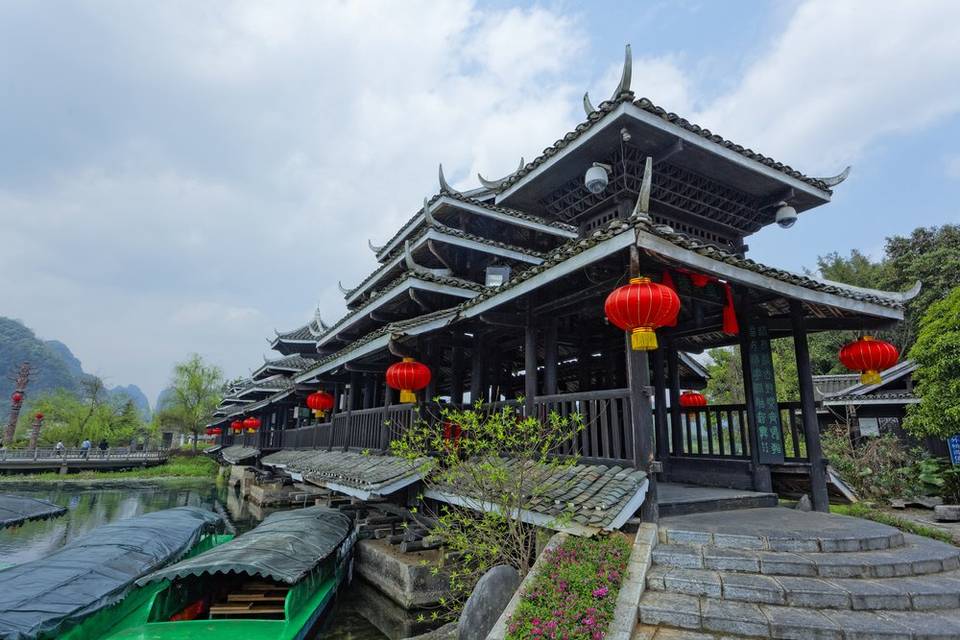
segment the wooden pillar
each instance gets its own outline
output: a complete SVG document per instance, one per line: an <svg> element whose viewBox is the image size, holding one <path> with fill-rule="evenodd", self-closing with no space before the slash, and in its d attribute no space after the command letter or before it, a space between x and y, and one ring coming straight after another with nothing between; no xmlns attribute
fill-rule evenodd
<svg viewBox="0 0 960 640"><path fill-rule="evenodd" d="M810 468L811 497L814 511L829 512L829 501L825 466L820 439L819 426L816 413L816 408L807 337L801 302L791 299L790 305L792 328L795 350L803 425Z"/></svg>
<svg viewBox="0 0 960 640"><path fill-rule="evenodd" d="M684 450L684 443L680 402L681 383L679 361L679 353L675 344L671 341L668 345L667 359L670 413L670 430L673 455L678 456L682 455Z"/></svg>
<svg viewBox="0 0 960 640"><path fill-rule="evenodd" d="M484 377L486 355L484 351L484 340L481 333L478 331L474 333L473 342L471 369L471 378L470 387L471 405L474 405L479 400L487 401L484 396L485 384Z"/></svg>
<svg viewBox="0 0 960 640"><path fill-rule="evenodd" d="M537 381L537 352L536 329L530 309L528 308L524 330L524 364L525 376L524 380L525 414L533 417L535 413L535 400L538 388Z"/></svg>
<svg viewBox="0 0 960 640"><path fill-rule="evenodd" d="M362 405L363 409L368 409L375 406L375 379L371 374L363 373L363 394Z"/></svg>
<svg viewBox="0 0 960 640"><path fill-rule="evenodd" d="M558 348L558 321L556 317L551 317L547 322L544 337L544 361L545 367L543 385L543 395L552 395L558 393L557 376L557 370L559 357Z"/></svg>
<svg viewBox="0 0 960 640"><path fill-rule="evenodd" d="M649 359L646 351L638 351L631 348L629 333L625 335L625 347L627 364L628 386L630 393L632 446L634 467L647 472L648 488L640 513L641 521L658 523L659 515L657 500L657 484L654 470L654 424L649 395Z"/></svg>
<svg viewBox="0 0 960 640"><path fill-rule="evenodd" d="M451 361L451 368L450 395L452 404L459 405L463 403L464 387L464 356L462 343L457 342L452 346Z"/></svg>
<svg viewBox="0 0 960 640"><path fill-rule="evenodd" d="M430 381L424 390L423 401L423 406L430 406L437 393L440 373L441 369L438 355L442 352L436 348L436 341L425 338L420 338L425 341L422 351L425 362L430 369L432 373Z"/></svg>
<svg viewBox="0 0 960 640"><path fill-rule="evenodd" d="M749 311L742 312L739 322L741 335L740 348L741 365L744 382L744 394L749 432L751 467L753 478L753 490L763 492L772 492L772 479L769 465L760 463L757 427L757 416L752 388L750 360L749 355L749 334L750 325L753 321Z"/></svg>
<svg viewBox="0 0 960 640"><path fill-rule="evenodd" d="M653 378L655 403L656 457L662 464L670 457L667 411L666 377L665 364L665 344L661 343L658 349L653 352Z"/></svg>

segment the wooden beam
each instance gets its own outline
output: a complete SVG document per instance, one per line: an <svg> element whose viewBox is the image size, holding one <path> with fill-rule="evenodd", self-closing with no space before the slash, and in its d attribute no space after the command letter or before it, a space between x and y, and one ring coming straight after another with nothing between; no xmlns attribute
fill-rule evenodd
<svg viewBox="0 0 960 640"><path fill-rule="evenodd" d="M557 393L557 367L559 358L558 349L558 319L554 317L547 318L544 336L544 380L543 385L544 391L544 395L552 395Z"/></svg>
<svg viewBox="0 0 960 640"><path fill-rule="evenodd" d="M670 425L672 448L675 457L683 454L683 435L679 400L681 383L680 378L679 355L676 345L672 340L668 344L667 362L670 405Z"/></svg>
<svg viewBox="0 0 960 640"><path fill-rule="evenodd" d="M640 512L641 521L656 523L659 519L657 500L657 483L653 470L655 462L653 444L654 425L648 392L649 388L649 364L647 352L634 350L631 347L629 334L625 334L625 347L628 377L628 387L630 391L632 456L634 468L646 471L649 487Z"/></svg>
<svg viewBox="0 0 960 640"><path fill-rule="evenodd" d="M537 331L532 314L532 306L527 306L526 325L524 329L524 368L525 372L524 381L525 413L529 417L534 416L535 406L535 398L537 394L537 344L536 335Z"/></svg>
<svg viewBox="0 0 960 640"><path fill-rule="evenodd" d="M747 310L741 309L739 321L740 331L740 349L741 366L744 383L744 393L748 423L751 465L753 478L753 487L754 491L767 492L772 491L772 480L770 466L759 463L759 453L757 427L757 420L751 381L749 353L749 328L751 323L755 321L748 306Z"/></svg>
<svg viewBox="0 0 960 640"><path fill-rule="evenodd" d="M807 338L803 315L802 306L798 301L792 300L790 304L799 387L802 416L807 453L810 465L811 498L815 511L829 512L829 501L826 476L826 463L823 457L819 429Z"/></svg>
<svg viewBox="0 0 960 640"><path fill-rule="evenodd" d="M664 462L669 458L669 438L667 422L667 405L665 359L666 344L661 343L658 349L653 352L653 379L655 400L654 404L655 410L656 446L656 456L659 461Z"/></svg>

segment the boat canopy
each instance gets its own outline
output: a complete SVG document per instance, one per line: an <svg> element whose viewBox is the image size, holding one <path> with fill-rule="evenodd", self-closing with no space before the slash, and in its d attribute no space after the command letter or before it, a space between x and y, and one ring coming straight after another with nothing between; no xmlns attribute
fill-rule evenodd
<svg viewBox="0 0 960 640"><path fill-rule="evenodd" d="M304 578L314 567L333 553L351 535L353 527L351 517L337 510L324 507L310 507L304 509L273 513L253 530L197 556L182 561L139 580L137 584L142 585L162 580L173 580L194 576L221 574L244 574L289 584L293 584Z"/></svg>
<svg viewBox="0 0 960 640"><path fill-rule="evenodd" d="M107 524L70 542L47 557L0 571L0 638L7 640L28 640L40 637L56 637L87 616L120 601L136 579L184 555L196 544L204 533L215 531L222 522L217 514L195 507L177 507Z"/></svg>
<svg viewBox="0 0 960 640"><path fill-rule="evenodd" d="M28 520L62 515L67 509L48 501L25 496L9 495L0 495L0 528L17 525Z"/></svg>

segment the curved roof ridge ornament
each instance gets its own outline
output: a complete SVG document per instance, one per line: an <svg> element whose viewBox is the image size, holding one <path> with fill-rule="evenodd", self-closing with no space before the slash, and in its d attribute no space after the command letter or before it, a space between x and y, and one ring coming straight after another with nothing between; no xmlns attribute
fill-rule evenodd
<svg viewBox="0 0 960 640"><path fill-rule="evenodd" d="M321 316L319 308L315 312L315 319L316 323L321 329L325 331L329 329L330 327L324 323Z"/></svg>
<svg viewBox="0 0 960 640"><path fill-rule="evenodd" d="M384 247L383 245L377 246L379 245L374 245L370 239L368 237L368 246L371 251L375 254L379 254L383 249Z"/></svg>
<svg viewBox="0 0 960 640"><path fill-rule="evenodd" d="M611 100L615 100L624 95L629 94L632 98L633 92L631 91L632 71L632 53L630 44L626 44L625 48L624 63L619 84L612 97Z"/></svg>
<svg viewBox="0 0 960 640"><path fill-rule="evenodd" d="M639 195L632 215L649 219L649 204L652 187L652 171L653 161L652 157L647 156L644 165L644 170Z"/></svg>
<svg viewBox="0 0 960 640"><path fill-rule="evenodd" d="M815 178L819 181L825 184L829 188L835 187L845 181L849 176L852 168L849 164L841 173L834 176Z"/></svg>
<svg viewBox="0 0 960 640"><path fill-rule="evenodd" d="M449 269L431 269L420 265L414 260L410 246L409 240L404 240L404 259L405 265L408 270L418 274L423 274L441 276L450 276L453 272Z"/></svg>
<svg viewBox="0 0 960 640"><path fill-rule="evenodd" d="M525 164L524 158L521 157L518 168L513 172L497 180L488 180L478 173L477 176L482 186L489 189L496 190L500 188L506 181L521 170L522 170Z"/></svg>
<svg viewBox="0 0 960 640"><path fill-rule="evenodd" d="M871 288L861 287L824 278L813 278L821 283L856 292L886 298L903 303L907 302L915 298L921 290L922 286L921 281L917 280L908 290L901 292L880 290Z"/></svg>
<svg viewBox="0 0 960 640"><path fill-rule="evenodd" d="M437 225L437 221L433 216L430 210L429 202L429 198L424 197L423 202L423 211L425 222L428 227L433 227Z"/></svg>
<svg viewBox="0 0 960 640"><path fill-rule="evenodd" d="M445 193L452 194L462 195L461 192L451 187L445 178L442 163L439 164L438 178L439 176L440 189L441 193Z"/></svg>
<svg viewBox="0 0 960 640"><path fill-rule="evenodd" d="M589 97L589 93L585 92L583 96L583 106L585 113L588 117L597 110L592 104Z"/></svg>
<svg viewBox="0 0 960 640"><path fill-rule="evenodd" d="M339 279L338 281L338 287L342 294L346 296L347 295L349 295L352 291L352 289L347 288L343 286L341 281Z"/></svg>

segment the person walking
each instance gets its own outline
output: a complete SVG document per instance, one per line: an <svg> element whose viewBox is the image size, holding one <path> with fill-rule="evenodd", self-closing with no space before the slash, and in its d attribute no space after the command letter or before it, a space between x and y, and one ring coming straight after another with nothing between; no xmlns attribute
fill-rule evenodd
<svg viewBox="0 0 960 640"><path fill-rule="evenodd" d="M85 439L81 444L81 450L83 458L88 458L89 454L92 444L89 439Z"/></svg>
<svg viewBox="0 0 960 640"><path fill-rule="evenodd" d="M98 448L100 451L100 456L104 458L109 447L106 437L99 442Z"/></svg>
<svg viewBox="0 0 960 640"><path fill-rule="evenodd" d="M65 452L65 446L62 440L58 440L54 447L57 455L62 457Z"/></svg>

